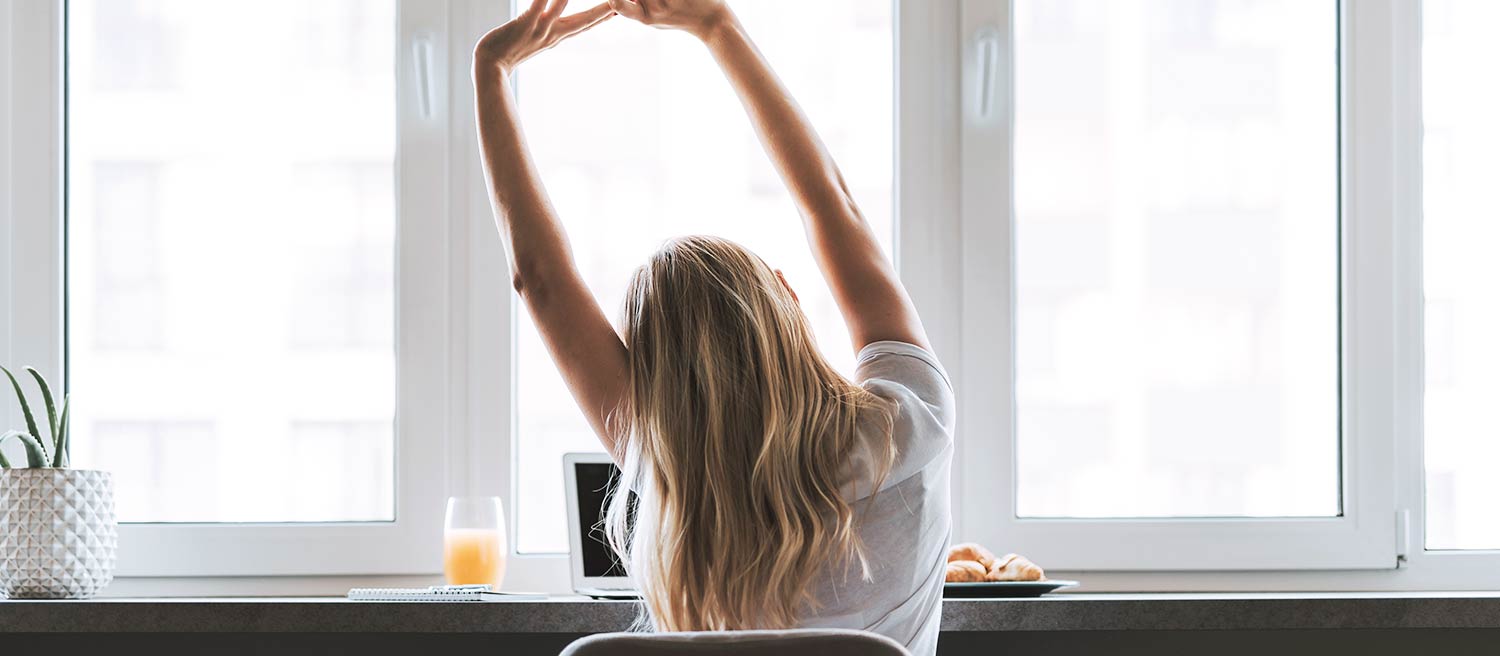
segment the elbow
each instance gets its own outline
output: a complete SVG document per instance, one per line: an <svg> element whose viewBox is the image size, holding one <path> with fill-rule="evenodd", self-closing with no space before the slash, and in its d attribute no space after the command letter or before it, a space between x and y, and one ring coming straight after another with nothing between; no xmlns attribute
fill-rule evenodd
<svg viewBox="0 0 1500 656"><path fill-rule="evenodd" d="M866 226L866 219L842 175L835 170L832 174L835 185L823 188L822 193L807 193L803 213L820 224L839 227L847 226L857 228Z"/></svg>
<svg viewBox="0 0 1500 656"><path fill-rule="evenodd" d="M803 209L804 220L808 221L817 232L829 231L841 234L848 230L861 230L869 228L866 218L851 197L829 198L826 202Z"/></svg>
<svg viewBox="0 0 1500 656"><path fill-rule="evenodd" d="M843 212L850 221L859 224L863 224L866 220L858 205L853 193L841 172L836 172Z"/></svg>
<svg viewBox="0 0 1500 656"><path fill-rule="evenodd" d="M543 277L539 275L531 268L517 266L513 269L511 279L512 287L519 296L526 297L532 296L544 288Z"/></svg>
<svg viewBox="0 0 1500 656"><path fill-rule="evenodd" d="M511 284L517 295L521 297L529 305L535 307L544 304L549 295L549 291L552 287L552 276L540 271L536 267L517 262L512 271Z"/></svg>
<svg viewBox="0 0 1500 656"><path fill-rule="evenodd" d="M517 293L525 294L538 284L538 280L544 275L542 262L532 253L522 250L518 252L513 252L510 261L511 280L512 286Z"/></svg>

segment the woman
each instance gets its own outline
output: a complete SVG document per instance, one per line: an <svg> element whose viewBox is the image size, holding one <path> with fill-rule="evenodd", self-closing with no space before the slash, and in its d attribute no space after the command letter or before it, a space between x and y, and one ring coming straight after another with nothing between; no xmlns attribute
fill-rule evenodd
<svg viewBox="0 0 1500 656"><path fill-rule="evenodd" d="M513 279L580 408L639 496L639 508L630 519L624 494L611 501L608 531L642 593L649 624L664 631L837 627L867 629L890 636L919 654L935 653L950 522L948 489L954 412L951 386L931 350L916 311L821 140L723 0L616 0L564 17L567 0L535 0L522 15L486 35L476 47L474 75L480 141L499 227L507 243ZM702 41L730 80L802 214L810 245L841 309L859 356L854 382L843 378L821 357L795 295L779 272L739 245L709 236L671 240L633 275L618 334L607 320L576 269L563 227L548 200L522 135L509 78L522 61L617 14L657 27L687 31ZM628 124L619 111L599 114Z"/></svg>

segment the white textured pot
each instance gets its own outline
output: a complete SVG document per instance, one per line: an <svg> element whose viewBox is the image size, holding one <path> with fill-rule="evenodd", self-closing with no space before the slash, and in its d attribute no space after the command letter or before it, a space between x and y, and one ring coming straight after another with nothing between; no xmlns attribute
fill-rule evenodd
<svg viewBox="0 0 1500 656"><path fill-rule="evenodd" d="M65 469L2 469L0 473L0 597L42 599L85 599L93 596L113 580L118 540L112 479L108 472Z"/></svg>

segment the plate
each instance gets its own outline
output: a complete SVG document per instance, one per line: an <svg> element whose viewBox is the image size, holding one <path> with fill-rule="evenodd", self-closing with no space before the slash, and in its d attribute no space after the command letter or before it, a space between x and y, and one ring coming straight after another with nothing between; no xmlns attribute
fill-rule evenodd
<svg viewBox="0 0 1500 656"><path fill-rule="evenodd" d="M961 598L974 599L997 598L1018 598L1039 597L1063 588L1075 587L1079 585L1077 581L1059 580L991 582L945 583L943 594L944 598Z"/></svg>

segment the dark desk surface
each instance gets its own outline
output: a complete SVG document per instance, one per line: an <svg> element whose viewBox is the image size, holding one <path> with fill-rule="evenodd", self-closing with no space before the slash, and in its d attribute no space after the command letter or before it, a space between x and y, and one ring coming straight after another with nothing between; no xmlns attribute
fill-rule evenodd
<svg viewBox="0 0 1500 656"><path fill-rule="evenodd" d="M561 597L547 600L485 603L408 603L352 602L337 598L107 599L88 601L0 601L0 632L194 633L199 632L265 633L417 633L584 634L624 630L636 616L636 604ZM943 609L943 632L1052 631L1379 629L1500 629L1500 593L1104 594L1069 594L1029 600L947 600Z"/></svg>

